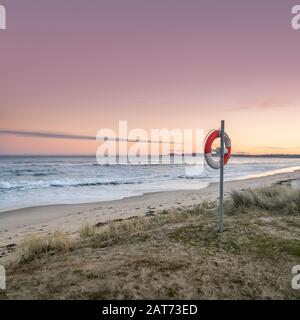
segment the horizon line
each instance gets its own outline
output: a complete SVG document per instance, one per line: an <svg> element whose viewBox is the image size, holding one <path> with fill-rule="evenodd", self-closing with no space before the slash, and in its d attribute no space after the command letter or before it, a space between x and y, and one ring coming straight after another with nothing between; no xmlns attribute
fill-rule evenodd
<svg viewBox="0 0 300 320"><path fill-rule="evenodd" d="M36 153L38 154L0 154L0 157L97 157L97 155L95 154L42 154ZM241 157L295 157L300 157L300 154L296 153L297 154L287 154L283 153L279 154L273 153L267 153L257 154L241 152L237 152L230 155L234 157L236 156ZM190 155L196 155L195 153L184 153L186 154L178 153L171 153L167 155L160 155L163 156L169 156L176 155L178 156L183 155L187 156ZM197 155L203 155L205 154L203 153L197 153ZM115 155L118 156L127 156L125 155ZM146 155L140 155L143 156L148 156ZM159 156L158 154L154 156Z"/></svg>

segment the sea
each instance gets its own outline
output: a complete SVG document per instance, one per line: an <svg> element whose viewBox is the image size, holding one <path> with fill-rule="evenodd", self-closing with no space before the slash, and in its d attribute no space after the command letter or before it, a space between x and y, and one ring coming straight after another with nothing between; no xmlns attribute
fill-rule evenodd
<svg viewBox="0 0 300 320"><path fill-rule="evenodd" d="M43 205L81 203L113 200L140 195L151 192L178 190L192 190L205 188L210 182L219 181L219 171L209 170L200 160L200 165L167 163L161 161L157 163L100 165L94 156L0 156L0 212L12 210L20 208ZM300 158L249 157L232 157L225 169L225 181L270 175L277 173L300 170Z"/></svg>

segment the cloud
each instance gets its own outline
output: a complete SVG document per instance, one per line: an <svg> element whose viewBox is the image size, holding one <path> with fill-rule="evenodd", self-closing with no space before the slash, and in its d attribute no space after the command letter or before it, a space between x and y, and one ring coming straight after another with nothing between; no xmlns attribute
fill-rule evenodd
<svg viewBox="0 0 300 320"><path fill-rule="evenodd" d="M45 138L50 139L56 139L79 140L90 140L94 141L98 140L111 141L115 141L138 142L147 143L176 144L173 142L168 142L148 140L136 140L124 138L114 137L104 137L106 136L101 137L82 135L67 133L60 132L38 131L12 130L14 129L0 129L0 135L11 135L25 137Z"/></svg>
<svg viewBox="0 0 300 320"><path fill-rule="evenodd" d="M266 99L262 100L252 101L237 103L238 105L234 106L228 109L233 111L240 110L266 110L264 111L270 110L288 108L299 108L300 104L295 102L279 99Z"/></svg>
<svg viewBox="0 0 300 320"><path fill-rule="evenodd" d="M287 149L286 147L282 147L276 146L272 147L260 146L261 147L257 147L255 148L262 149L272 149L276 150Z"/></svg>
<svg viewBox="0 0 300 320"><path fill-rule="evenodd" d="M277 150L281 150L292 149L296 149L300 148L300 146L296 147L290 147L274 146L270 147L264 146L255 147L258 149L262 149Z"/></svg>
<svg viewBox="0 0 300 320"><path fill-rule="evenodd" d="M96 136L88 136L73 134L64 133L60 132L56 132L38 131L30 131L16 130L12 130L0 129L0 134L5 135L12 135L26 137L48 138L61 139L85 140L96 140Z"/></svg>

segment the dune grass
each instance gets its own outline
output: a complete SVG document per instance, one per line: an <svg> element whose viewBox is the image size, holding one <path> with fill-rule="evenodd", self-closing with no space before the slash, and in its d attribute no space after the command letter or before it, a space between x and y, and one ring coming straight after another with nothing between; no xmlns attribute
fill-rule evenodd
<svg viewBox="0 0 300 320"><path fill-rule="evenodd" d="M79 235L79 239L73 240L62 231L57 231L53 234L49 236L31 236L24 239L21 246L20 255L20 262L30 261L50 252L67 251L76 246L79 247L86 241L94 247L101 247L106 246L110 243L115 243L120 239L128 238L143 234L147 238L147 231L156 229L168 225L174 225L188 222L191 223L199 224L199 217L205 215L216 216L217 210L217 202L209 202L205 201L191 208L180 208L172 210L160 212L153 216L149 216L133 217L126 220L122 220L112 221L100 226L92 225L88 223L83 224L78 231ZM300 215L300 190L293 189L289 186L276 185L252 190L238 191L232 191L230 198L225 201L225 213L230 214L248 213L262 211L285 214L296 215Z"/></svg>
<svg viewBox="0 0 300 320"><path fill-rule="evenodd" d="M240 191L235 191L231 192L231 197L233 208L238 209L255 208L270 211L283 213L290 214L300 214L300 190L294 189L289 186L275 185L268 187L260 188L252 190Z"/></svg>
<svg viewBox="0 0 300 320"><path fill-rule="evenodd" d="M96 233L96 226L94 225L88 224L90 223L85 223L80 227L79 232L80 238L88 238L94 236Z"/></svg>
<svg viewBox="0 0 300 320"><path fill-rule="evenodd" d="M48 252L69 251L73 246L73 242L69 236L65 232L58 230L52 234L47 236L35 235L26 237L22 242L19 255L19 262L28 262L40 257L40 255L50 253Z"/></svg>
<svg viewBox="0 0 300 320"><path fill-rule="evenodd" d="M225 199L225 229L223 233L217 233L218 211L217 202L204 202L195 206L162 211L150 216L131 217L126 220L117 220L97 225L83 224L73 239L61 231L48 236L33 236L24 240L22 246L22 264L16 264L9 272L9 289L7 298L21 298L25 297L63 299L127 299L154 298L167 299L171 298L184 299L230 298L273 299L299 299L299 292L290 289L291 267L299 262L300 253L299 206L299 192L288 187L278 185L265 188L235 192ZM24 278L24 268L30 268L31 272Z"/></svg>
<svg viewBox="0 0 300 320"><path fill-rule="evenodd" d="M205 213L210 213L216 210L217 207L215 202L204 202L194 207L186 209L178 209L162 212L154 216L149 216L135 217L125 220L117 221L113 221L97 229L91 238L94 246L103 246L108 241L114 241L122 237L131 237L145 233L149 230L153 230L169 224L172 225L180 224L197 217Z"/></svg>

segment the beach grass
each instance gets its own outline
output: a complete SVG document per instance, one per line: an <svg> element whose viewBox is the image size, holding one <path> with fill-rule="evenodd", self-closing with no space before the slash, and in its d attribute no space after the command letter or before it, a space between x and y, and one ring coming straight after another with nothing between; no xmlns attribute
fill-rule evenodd
<svg viewBox="0 0 300 320"><path fill-rule="evenodd" d="M276 185L268 187L260 188L252 190L239 191L235 191L231 192L231 198L233 203L233 207L237 209L254 208L261 209L274 212L278 212L290 214L300 214L300 189L294 189L290 186Z"/></svg>
<svg viewBox="0 0 300 320"><path fill-rule="evenodd" d="M53 234L47 236L41 235L34 235L26 237L21 243L21 247L19 253L19 260L21 263L25 263L35 259L38 259L41 255L45 254L46 255L50 252L62 252L67 251L72 249L74 243L68 235L64 232L60 230L56 230Z"/></svg>
<svg viewBox="0 0 300 320"><path fill-rule="evenodd" d="M86 223L82 225L79 230L79 234L81 238L88 238L94 236L96 233L96 226L88 223Z"/></svg>
<svg viewBox="0 0 300 320"><path fill-rule="evenodd" d="M33 236L24 240L21 247L22 260L8 271L8 298L15 298L27 296L38 298L95 299L180 299L227 299L300 299L300 293L290 288L291 267L299 262L300 248L299 192L285 185L275 185L269 187L233 192L227 198L225 204L225 230L222 234L217 232L218 216L218 207L216 201L206 201L191 207L183 207L171 210L157 211L155 215L143 216L93 225L87 223L81 226L74 240L64 233L55 233L47 237ZM31 270L30 281L25 281L22 277L25 266ZM29 283L39 283L39 291ZM43 274L41 266L50 271Z"/></svg>
<svg viewBox="0 0 300 320"><path fill-rule="evenodd" d="M141 234L153 229L162 227L169 224L174 225L189 221L193 223L192 219L207 214L211 215L217 213L217 203L213 201L211 202L205 201L191 208L181 208L160 213L154 216L149 216L135 217L128 219L108 222L100 227L87 223L83 224L79 230L79 235L80 239L89 241L95 247L101 247L106 246L108 242L113 242L117 241L123 237L130 237ZM230 197L225 203L226 213L230 214L234 213L243 212L253 213L261 210L266 211L278 212L291 215L300 214L300 190L295 190L288 186L275 185L270 187L260 188L253 190L235 191L231 192ZM72 241L63 231L56 231L53 235L47 236L32 236L24 239L21 246L20 261L23 262L29 261L42 255L51 252L67 251L76 245L76 241ZM198 224L192 228L192 234L195 228L199 231L202 226Z"/></svg>

